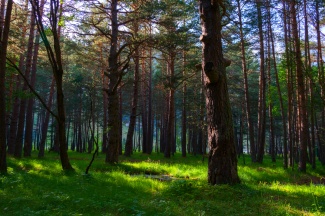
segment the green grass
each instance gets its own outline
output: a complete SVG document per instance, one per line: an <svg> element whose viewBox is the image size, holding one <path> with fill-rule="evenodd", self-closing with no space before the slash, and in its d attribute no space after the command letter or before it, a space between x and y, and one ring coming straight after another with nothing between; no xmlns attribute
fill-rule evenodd
<svg viewBox="0 0 325 216"><path fill-rule="evenodd" d="M242 183L237 185L208 186L207 181L207 159L202 163L202 156L182 158L178 153L170 159L165 159L162 154L145 155L137 152L130 158L120 157L121 162L117 165L109 165L104 163L105 156L101 154L96 158L89 175L83 174L92 155L69 152L72 164L76 171L71 173L62 172L58 156L54 153L48 153L45 159L37 159L35 151L33 157L20 159L8 158L9 174L0 178L0 215L88 215L92 216L103 215L241 215L325 215L325 185L312 183L325 176L325 170L319 165L315 171L308 167L308 173L304 174L290 170L283 170L281 160L274 165L267 156L263 164L252 164L246 155L246 165L242 164L243 158L239 160L239 173ZM163 181L158 180L164 174Z"/></svg>

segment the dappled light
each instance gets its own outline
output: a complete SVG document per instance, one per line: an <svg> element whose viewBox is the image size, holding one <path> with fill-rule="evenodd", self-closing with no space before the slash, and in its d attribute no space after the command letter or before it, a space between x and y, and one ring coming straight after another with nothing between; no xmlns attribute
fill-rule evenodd
<svg viewBox="0 0 325 216"><path fill-rule="evenodd" d="M169 160L163 159L158 155L152 154L148 160L148 156L140 153L135 153L133 161L123 159L118 165L103 164L104 156L100 155L94 162L92 171L85 176L84 171L90 156L71 152L71 161L76 171L71 173L62 172L55 154L51 154L45 159L21 159L9 158L9 174L1 177L0 198L0 209L1 215L44 215L53 213L61 215L79 214L88 215L103 215L107 214L116 215L213 215L217 214L224 215L315 215L324 213L325 199L325 186L321 184L297 184L297 180L306 176L293 171L283 170L280 163L272 163L264 165L251 164L245 165L239 163L239 173L242 183L237 185L210 186L206 183L207 173L206 162L202 162L200 157L190 156L184 159L178 154ZM162 181L155 177L168 175L172 180Z"/></svg>

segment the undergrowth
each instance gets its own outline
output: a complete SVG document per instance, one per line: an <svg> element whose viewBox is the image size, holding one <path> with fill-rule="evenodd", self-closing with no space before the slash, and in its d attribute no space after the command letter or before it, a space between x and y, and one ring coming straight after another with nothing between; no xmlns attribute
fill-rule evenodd
<svg viewBox="0 0 325 216"><path fill-rule="evenodd" d="M87 176L84 173L92 155L68 152L76 172L62 172L59 160L59 156L54 153L48 153L44 159L36 159L36 151L31 158L16 159L8 157L9 174L0 177L0 215L92 215L180 215L325 215L325 186L321 180L325 175L325 170L318 164L318 169L312 170L309 166L307 174L302 174L295 170L283 170L280 158L277 163L272 163L270 158L266 157L263 164L256 164L250 163L246 155L246 166L240 157L238 168L241 184L231 186L227 185L211 186L207 184L207 158L202 163L202 157L190 155L184 159L178 154L169 159L164 158L162 154L147 155L139 153L134 153L131 158L120 156L120 163L116 165L109 165L104 163L105 156L101 154L96 158Z"/></svg>

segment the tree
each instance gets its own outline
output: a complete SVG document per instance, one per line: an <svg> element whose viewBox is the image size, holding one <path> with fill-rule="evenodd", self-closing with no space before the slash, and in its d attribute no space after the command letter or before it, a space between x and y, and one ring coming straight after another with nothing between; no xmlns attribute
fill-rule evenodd
<svg viewBox="0 0 325 216"><path fill-rule="evenodd" d="M117 0L111 0L111 37L109 54L108 63L108 70L106 75L109 79L108 89L106 90L108 98L108 150L106 156L106 163L118 163L119 147L120 142L119 139L119 127L121 123L119 117L119 108L118 91L118 87L120 83L124 69L126 69L127 63L121 71L118 61L120 50L118 50L118 26L119 28L118 17Z"/></svg>
<svg viewBox="0 0 325 216"><path fill-rule="evenodd" d="M298 97L297 105L298 107L298 118L299 140L299 144L300 142L299 149L300 150L299 157L299 170L302 172L306 172L307 148L307 144L308 130L307 126L308 124L308 120L306 114L306 106L305 85L303 69L303 65L301 57L300 41L298 31L297 21L296 14L296 8L297 2L294 0L290 4L290 13L292 21L292 32L294 41L295 51L296 74L297 85L298 93L297 97Z"/></svg>
<svg viewBox="0 0 325 216"><path fill-rule="evenodd" d="M241 5L239 0L237 0L238 13L239 23L240 38L241 44L242 67L244 82L245 101L246 109L247 124L249 133L249 138L251 149L250 147L251 153L251 158L253 162L256 162L256 151L254 135L254 130L253 121L251 113L251 107L249 91L248 85L247 70L246 54L245 49L245 43L243 31L242 15L241 10Z"/></svg>
<svg viewBox="0 0 325 216"><path fill-rule="evenodd" d="M266 79L265 66L264 45L263 24L262 20L263 20L261 7L262 3L261 1L256 0L257 14L258 29L259 33L260 49L260 66L259 87L259 94L258 115L258 141L257 145L258 149L257 154L257 162L262 163L263 161L264 152L265 146L265 140L266 118Z"/></svg>
<svg viewBox="0 0 325 216"><path fill-rule="evenodd" d="M0 43L1 47L0 52L0 173L7 173L6 152L6 101L5 97L6 93L5 85L6 65L7 50L9 34L10 25L12 8L13 2L12 0L8 0L7 5L5 18L3 17L4 9L0 14ZM4 24L2 28L2 23Z"/></svg>
<svg viewBox="0 0 325 216"><path fill-rule="evenodd" d="M46 34L43 23L41 13L43 5L40 5L38 0L31 0L32 5L37 26L39 33L44 43L52 69L53 74L56 84L57 96L57 107L58 113L55 117L57 121L58 129L58 134L60 157L62 168L64 170L73 170L73 169L70 163L67 151L66 129L65 122L66 118L65 111L64 95L63 90L63 75L64 71L63 68L61 51L60 40L60 33L59 29L61 24L59 23L62 11L62 2L55 0L50 0L50 28L53 38L53 48L51 45Z"/></svg>
<svg viewBox="0 0 325 216"><path fill-rule="evenodd" d="M229 61L223 58L222 48L221 33L222 25L221 21L226 9L222 1L212 0L199 0L199 12L201 20L202 35L200 36L200 40L202 43L202 50L203 54L202 59L202 71L204 74L204 82L206 93L206 101L208 133L208 144L210 149L209 153L208 168L208 182L213 185L218 184L232 184L239 183L240 181L237 170L237 157L235 149L232 116L228 93L226 67L230 65Z"/></svg>

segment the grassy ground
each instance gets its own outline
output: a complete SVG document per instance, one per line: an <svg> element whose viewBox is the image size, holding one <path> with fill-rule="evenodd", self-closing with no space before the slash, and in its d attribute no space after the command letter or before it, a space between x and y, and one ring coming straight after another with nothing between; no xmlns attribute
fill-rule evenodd
<svg viewBox="0 0 325 216"><path fill-rule="evenodd" d="M313 171L309 166L307 174L301 174L296 171L283 170L281 160L275 164L271 163L270 159L266 158L264 164L252 164L246 155L246 165L243 164L243 158L239 158L239 173L242 183L234 186L225 185L219 186L208 186L207 181L207 159L202 163L202 156L182 158L179 154L170 159L164 159L162 154L144 155L136 152L131 159L123 157L118 165L112 166L104 163L105 156L101 154L96 158L89 175L83 174L92 155L69 152L70 158L76 172L72 173L66 173L62 171L58 160L58 155L54 153L47 154L45 159L36 159L36 152L34 157L20 160L8 157L9 175L0 177L0 215L15 215L19 216L30 215L151 215L282 215L325 215L325 170L321 167Z"/></svg>

